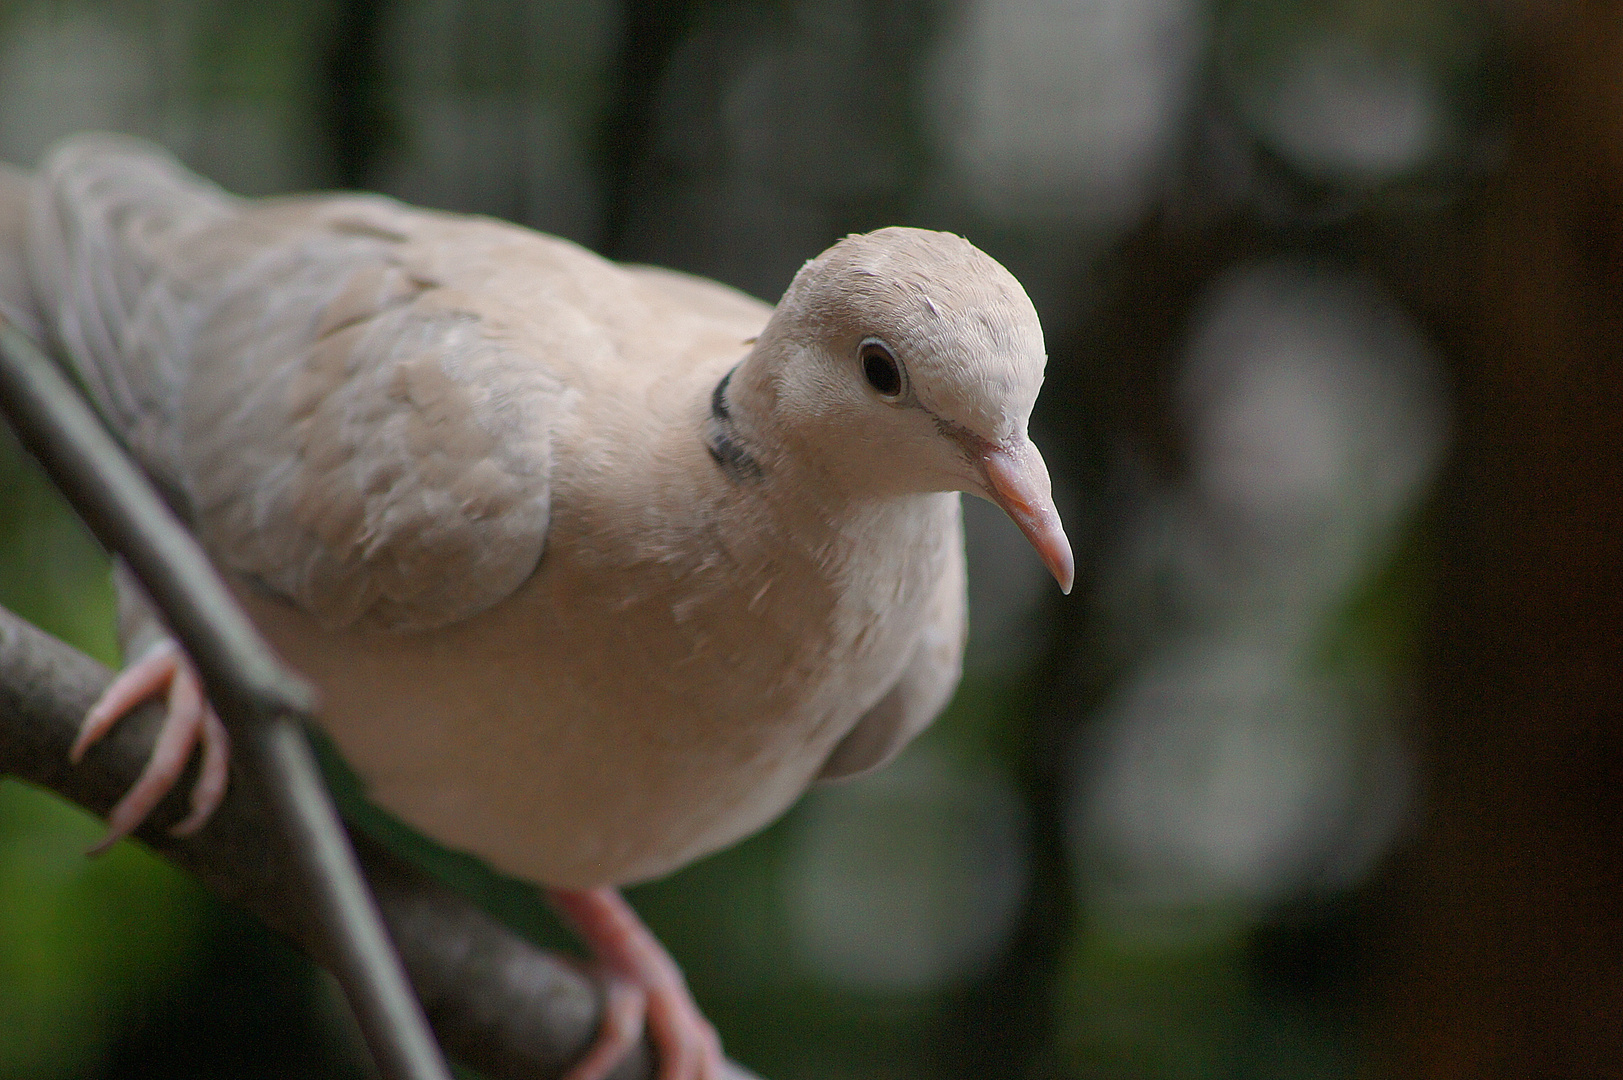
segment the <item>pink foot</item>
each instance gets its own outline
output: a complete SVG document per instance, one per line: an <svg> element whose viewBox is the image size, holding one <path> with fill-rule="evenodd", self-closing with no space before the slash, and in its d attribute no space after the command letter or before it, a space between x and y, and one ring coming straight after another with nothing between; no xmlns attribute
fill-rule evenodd
<svg viewBox="0 0 1623 1080"><path fill-rule="evenodd" d="M170 829L173 835L186 836L198 831L223 801L228 779L229 737L206 701L197 675L172 641L163 641L124 669L111 683L85 717L69 756L74 764L130 710L167 687L168 711L146 768L137 781L108 815L108 834L90 853L100 853L138 827L178 781L195 746L201 741L203 750L199 776L191 792L191 813Z"/></svg>
<svg viewBox="0 0 1623 1080"><path fill-rule="evenodd" d="M614 888L602 888L582 891L552 890L549 895L610 974L604 1019L596 1041L584 1059L573 1068L565 1080L601 1080L618 1064L642 1033L645 1018L659 1061L658 1080L720 1080L723 1061L719 1036L692 999L678 965Z"/></svg>

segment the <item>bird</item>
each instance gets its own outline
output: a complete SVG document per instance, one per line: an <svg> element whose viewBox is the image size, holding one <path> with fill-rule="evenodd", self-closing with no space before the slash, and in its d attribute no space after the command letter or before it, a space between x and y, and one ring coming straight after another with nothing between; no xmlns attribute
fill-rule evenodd
<svg viewBox="0 0 1623 1080"><path fill-rule="evenodd" d="M496 220L411 207L382 196L349 192L243 199L190 172L159 148L128 136L87 133L59 142L34 174L8 173L22 252L29 318L67 360L100 413L189 524L267 640L320 689L319 722L375 803L434 840L543 887L619 988L596 1044L571 1080L600 1080L647 1025L663 1080L714 1080L721 1042L692 999L677 966L616 890L663 875L765 827L812 784L864 774L891 759L942 710L960 679L967 616L960 492L1000 505L1068 593L1075 570L1046 467L1027 430L1047 362L1039 316L1014 275L959 235L898 226L845 237L802 266L775 307L700 276L607 260L571 242ZM128 574L116 574L128 665L86 717L75 758L142 700L164 694L169 710L147 771L109 817L109 840L133 830L199 754L202 761L182 833L203 827L228 786L229 740L190 667Z"/></svg>

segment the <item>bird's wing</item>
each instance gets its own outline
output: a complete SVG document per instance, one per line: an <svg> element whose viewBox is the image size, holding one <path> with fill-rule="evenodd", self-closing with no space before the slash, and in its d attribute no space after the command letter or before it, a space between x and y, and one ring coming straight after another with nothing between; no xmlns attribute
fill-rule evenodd
<svg viewBox="0 0 1623 1080"><path fill-rule="evenodd" d="M41 327L28 275L26 252L27 225L33 182L31 174L0 162L0 312L31 336L37 339L41 336Z"/></svg>
<svg viewBox="0 0 1623 1080"><path fill-rule="evenodd" d="M819 781L843 780L868 773L889 762L934 720L950 699L960 680L968 626L966 573L961 517L954 517L954 534L947 545L948 560L944 564L930 611L913 653L896 682L835 747L817 777Z"/></svg>
<svg viewBox="0 0 1623 1080"><path fill-rule="evenodd" d="M502 306L478 295L479 267L527 238L494 222L457 222L373 196L250 202L226 195L140 142L99 135L70 140L49 157L35 186L29 237L31 279L49 324L107 419L183 507L216 560L305 609L327 628L361 623L397 629L427 628L467 617L506 597L531 573L541 553L549 519L552 434L571 394Z"/></svg>

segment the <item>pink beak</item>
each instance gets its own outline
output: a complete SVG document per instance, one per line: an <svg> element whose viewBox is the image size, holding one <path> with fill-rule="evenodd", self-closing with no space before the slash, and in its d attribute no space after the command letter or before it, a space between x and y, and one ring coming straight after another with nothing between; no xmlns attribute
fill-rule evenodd
<svg viewBox="0 0 1623 1080"><path fill-rule="evenodd" d="M985 476L988 496L1019 526L1063 591L1069 595L1075 578L1073 554L1052 498L1051 481L1041 454L1025 436L1017 436L1003 447L972 436L971 451Z"/></svg>

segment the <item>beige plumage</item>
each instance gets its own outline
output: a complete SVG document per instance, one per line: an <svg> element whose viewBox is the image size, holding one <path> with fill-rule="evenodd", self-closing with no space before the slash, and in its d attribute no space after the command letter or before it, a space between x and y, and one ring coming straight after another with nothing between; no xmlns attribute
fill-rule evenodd
<svg viewBox="0 0 1623 1080"><path fill-rule="evenodd" d="M34 183L27 233L28 264L38 309L114 427L181 505L260 627L323 690L322 722L379 803L437 839L546 886L579 889L655 877L762 827L817 778L849 775L882 764L935 716L957 683L966 622L959 490L983 494L1009 509L1068 588L1070 558L1026 424L1042 378L1044 350L1036 314L1014 277L963 239L901 228L847 239L804 267L776 310L717 284L672 272L611 264L572 244L502 223L412 209L379 197L349 195L248 201L231 198L133 140L87 135L58 147Z"/></svg>

